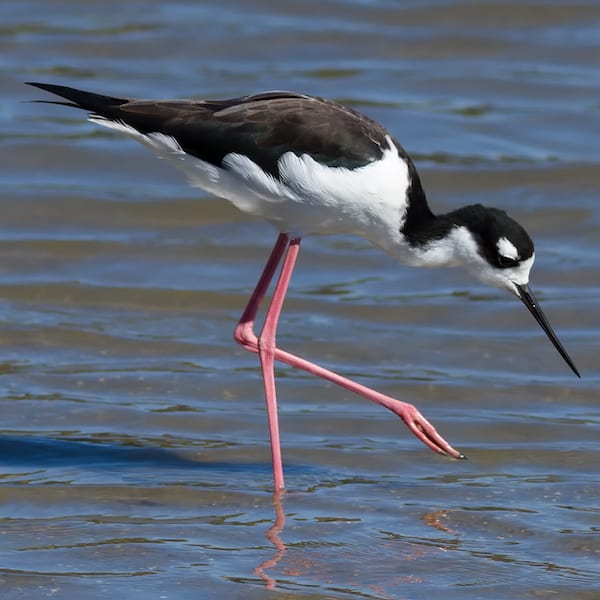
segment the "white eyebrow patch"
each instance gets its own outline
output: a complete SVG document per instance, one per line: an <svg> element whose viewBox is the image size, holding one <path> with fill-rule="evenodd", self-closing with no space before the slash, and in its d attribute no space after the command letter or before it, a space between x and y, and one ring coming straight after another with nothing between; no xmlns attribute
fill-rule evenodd
<svg viewBox="0 0 600 600"><path fill-rule="evenodd" d="M517 249L512 242L511 242L505 237L503 237L498 240L497 244L497 248L499 255L513 260L517 260L520 258Z"/></svg>

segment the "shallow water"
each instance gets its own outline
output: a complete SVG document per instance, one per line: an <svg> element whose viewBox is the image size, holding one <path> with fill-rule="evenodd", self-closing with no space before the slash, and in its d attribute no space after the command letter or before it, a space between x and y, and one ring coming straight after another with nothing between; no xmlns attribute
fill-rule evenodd
<svg viewBox="0 0 600 600"><path fill-rule="evenodd" d="M596 599L600 593L599 357L599 260L600 6L594 2L355 2L54 2L7 0L1 7L1 110L0 331L1 497L0 577L3 598L282 598L472 599L543 598ZM385 124L413 155L435 211L479 201L505 209L524 224L537 242L532 287L584 377L576 380L521 304L501 292L480 287L459 270L422 271L400 266L362 240L346 237L305 239L278 337L281 346L416 405L470 461L454 462L431 454L390 412L285 365L277 369L287 493L273 500L266 424L257 359L235 345L230 335L274 241L273 229L196 190L134 142L86 122L77 111L20 101L48 97L22 83L28 79L60 83L115 95L147 97L223 97L267 89L291 89L342 99Z"/></svg>

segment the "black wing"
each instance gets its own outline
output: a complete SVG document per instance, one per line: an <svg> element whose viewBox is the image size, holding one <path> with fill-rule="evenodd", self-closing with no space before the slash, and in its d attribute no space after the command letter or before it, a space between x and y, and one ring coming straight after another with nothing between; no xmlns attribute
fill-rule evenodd
<svg viewBox="0 0 600 600"><path fill-rule="evenodd" d="M65 98L68 102L47 102L80 108L107 119L127 124L143 134L158 132L174 137L185 152L220 167L224 156L233 152L245 155L274 176L278 176L277 161L282 154L291 151L298 155L307 154L325 165L356 168L381 157L387 145L385 138L388 133L382 126L350 108L330 100L289 92L270 92L223 100L143 100L118 98L91 93L64 86L36 83L29 84Z"/></svg>

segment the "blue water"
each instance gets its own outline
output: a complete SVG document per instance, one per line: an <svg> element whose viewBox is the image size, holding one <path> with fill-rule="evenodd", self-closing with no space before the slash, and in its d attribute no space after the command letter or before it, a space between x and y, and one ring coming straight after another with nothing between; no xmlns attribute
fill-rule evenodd
<svg viewBox="0 0 600 600"><path fill-rule="evenodd" d="M320 598L500 600L530 598L597 599L600 593L599 368L599 187L600 76L598 71L600 6L593 2L351 2L53 2L8 0L2 4L0 224L0 415L0 498L0 581L3 598ZM584 378L576 380L523 307L502 292L480 286L459 270L424 271L402 267L359 238L340 237L305 239L277 337L281 346L417 406L469 460L453 462L430 453L391 413L304 373L278 365L277 373L287 493L273 499L266 422L257 359L234 344L230 335L276 237L272 228L193 188L136 143L86 122L83 114L60 107L22 102L48 96L22 83L31 80L65 84L114 95L145 97L227 97L268 89L289 89L341 99L385 124L413 156L435 211L480 202L505 209L527 227L537 244L532 287Z"/></svg>

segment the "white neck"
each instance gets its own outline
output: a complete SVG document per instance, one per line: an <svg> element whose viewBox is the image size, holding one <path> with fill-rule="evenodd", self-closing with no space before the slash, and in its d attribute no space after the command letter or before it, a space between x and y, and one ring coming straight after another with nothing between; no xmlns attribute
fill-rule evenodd
<svg viewBox="0 0 600 600"><path fill-rule="evenodd" d="M433 239L421 246L413 247L403 243L383 249L400 261L411 266L426 267L442 267L463 266L477 280L488 285L508 290L515 293L515 284L524 285L528 283L530 271L535 259L535 254L511 268L502 268L496 267L487 262L481 253L476 239L466 226L454 226L443 238Z"/></svg>
<svg viewBox="0 0 600 600"><path fill-rule="evenodd" d="M422 245L414 246L409 245L399 231L397 236L391 236L386 243L381 243L381 240L370 240L376 245L404 264L417 267L447 267L463 265L468 262L473 250L477 251L475 242L471 234L465 226L452 228L443 238L434 239Z"/></svg>

